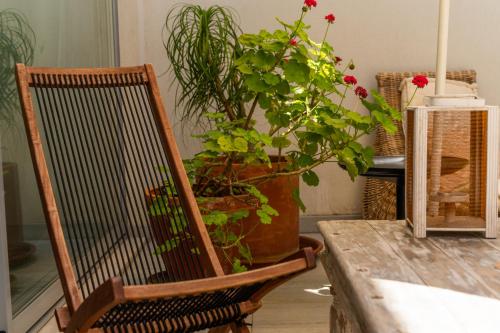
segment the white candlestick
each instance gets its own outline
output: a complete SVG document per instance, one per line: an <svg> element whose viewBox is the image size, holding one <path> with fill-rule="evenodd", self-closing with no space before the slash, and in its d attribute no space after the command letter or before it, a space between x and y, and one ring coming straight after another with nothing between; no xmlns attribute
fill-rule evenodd
<svg viewBox="0 0 500 333"><path fill-rule="evenodd" d="M440 0L439 18L438 35L437 65L436 66L436 84L435 95L445 95L446 80L447 60L448 38L449 16L450 4L450 0Z"/></svg>

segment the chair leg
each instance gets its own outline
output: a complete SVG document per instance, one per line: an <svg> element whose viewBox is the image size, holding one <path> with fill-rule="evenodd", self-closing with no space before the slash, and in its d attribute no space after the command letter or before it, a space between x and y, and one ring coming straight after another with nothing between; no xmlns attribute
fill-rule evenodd
<svg viewBox="0 0 500 333"><path fill-rule="evenodd" d="M230 325L232 333L250 333L250 331L247 325L243 323L233 323Z"/></svg>
<svg viewBox="0 0 500 333"><path fill-rule="evenodd" d="M229 333L231 329L232 328L228 325L223 325L225 326L214 327L216 328L212 328L207 332L210 333Z"/></svg>

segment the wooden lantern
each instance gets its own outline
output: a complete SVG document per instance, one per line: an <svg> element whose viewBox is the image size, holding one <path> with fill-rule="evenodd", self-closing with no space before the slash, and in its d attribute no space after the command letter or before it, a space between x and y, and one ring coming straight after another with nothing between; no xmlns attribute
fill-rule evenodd
<svg viewBox="0 0 500 333"><path fill-rule="evenodd" d="M494 106L466 107L434 106L408 107L406 127L407 138L406 147L406 215L408 224L413 228L415 237L420 238L426 237L428 231L478 231L483 232L487 238L497 238L497 191L499 138L498 133L499 119L498 108Z"/></svg>

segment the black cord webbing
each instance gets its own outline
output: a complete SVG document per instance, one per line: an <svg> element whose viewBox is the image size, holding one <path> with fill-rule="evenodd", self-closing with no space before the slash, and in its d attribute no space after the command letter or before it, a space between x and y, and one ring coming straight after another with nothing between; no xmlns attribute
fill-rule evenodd
<svg viewBox="0 0 500 333"><path fill-rule="evenodd" d="M149 328L157 327L159 332L191 332L234 322L242 321L247 315L241 313L238 304L247 300L263 285L259 283L254 285L223 290L211 293L206 293L188 297L177 297L166 299L124 303L116 306L107 312L93 327L102 328L106 332L113 332L128 328L133 332L148 332Z"/></svg>
<svg viewBox="0 0 500 333"><path fill-rule="evenodd" d="M153 112L153 100L142 73L137 74L61 75L32 74L33 87L37 110L42 125L41 132L44 148L48 153L47 157L62 222L80 287L85 297L111 277L121 276L127 285L132 285L205 278L192 229L185 212L186 206L183 198L172 197L164 202L170 212L152 219L148 214L149 204L145 195L147 190L164 189L166 193L179 193L176 185L169 176L171 163L168 159L159 132L159 125ZM167 325L161 321L166 312L172 311L168 302L157 307L136 308L130 304L126 316L142 318L148 315L156 316L159 325ZM158 241L176 240L173 250L157 255ZM198 304L196 299L182 302L181 306L184 311ZM124 314L110 314L108 320L112 320L114 315L122 321ZM232 311L228 311L218 316L227 317ZM194 326L197 318L189 318ZM143 328L150 324L143 320ZM142 331L138 325L134 330Z"/></svg>

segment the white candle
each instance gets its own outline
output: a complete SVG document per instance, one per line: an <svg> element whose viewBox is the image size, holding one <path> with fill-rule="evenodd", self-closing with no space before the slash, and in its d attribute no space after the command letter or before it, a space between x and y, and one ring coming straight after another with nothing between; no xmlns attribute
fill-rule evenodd
<svg viewBox="0 0 500 333"><path fill-rule="evenodd" d="M450 0L440 0L439 16L438 37L437 57L436 74L436 84L435 95L445 95L446 80L447 60L448 38L449 16L450 4Z"/></svg>

